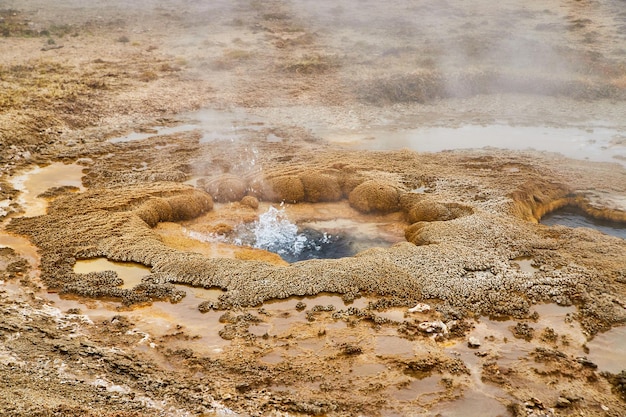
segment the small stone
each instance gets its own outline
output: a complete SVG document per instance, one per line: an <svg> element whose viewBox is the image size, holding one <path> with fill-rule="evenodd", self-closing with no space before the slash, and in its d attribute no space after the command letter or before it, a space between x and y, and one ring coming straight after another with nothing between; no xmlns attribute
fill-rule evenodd
<svg viewBox="0 0 626 417"><path fill-rule="evenodd" d="M556 404L556 407L561 408L566 408L570 406L571 406L571 401L563 397L558 397Z"/></svg>
<svg viewBox="0 0 626 417"><path fill-rule="evenodd" d="M544 409L544 405L543 405L542 401L535 397L532 397L526 404L528 409L529 408L536 408L542 410Z"/></svg>
<svg viewBox="0 0 626 417"><path fill-rule="evenodd" d="M468 347L473 348L477 348L481 346L481 343L479 339L475 337L469 337L468 342Z"/></svg>
<svg viewBox="0 0 626 417"><path fill-rule="evenodd" d="M609 411L609 407L606 406L602 404L600 406L602 410L606 412Z"/></svg>
<svg viewBox="0 0 626 417"><path fill-rule="evenodd" d="M423 322L418 325L418 328L422 331L428 333L437 333L448 334L448 329L446 324L441 321L433 321L431 322Z"/></svg>
<svg viewBox="0 0 626 417"><path fill-rule="evenodd" d="M417 305L413 307L408 309L408 312L411 313L416 313L416 312L420 313L428 311L430 311L431 307L427 304L419 303Z"/></svg>
<svg viewBox="0 0 626 417"><path fill-rule="evenodd" d="M85 158L80 158L74 162L78 165L85 166L90 166L94 164L94 160L92 158L84 157Z"/></svg>
<svg viewBox="0 0 626 417"><path fill-rule="evenodd" d="M598 368L597 367L597 365L585 357L580 357L576 358L576 361L583 366L586 367L594 369Z"/></svg>

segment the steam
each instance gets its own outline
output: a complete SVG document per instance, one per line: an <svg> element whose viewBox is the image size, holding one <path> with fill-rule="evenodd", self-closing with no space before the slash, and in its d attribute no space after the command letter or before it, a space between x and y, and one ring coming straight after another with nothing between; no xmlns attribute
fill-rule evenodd
<svg viewBox="0 0 626 417"><path fill-rule="evenodd" d="M347 61L360 61L360 65L346 65L344 76L347 84L356 82L357 95L367 102L383 104L398 102L428 102L442 98L466 97L482 94L524 94L569 96L575 98L602 98L617 94L605 91L604 85L594 85L597 70L601 70L602 57L587 51L597 37L593 31L596 20L579 18L589 16L590 10L570 10L562 8L549 8L544 4L507 3L450 1L413 3L364 2L342 1L329 3L300 1L290 9L297 12L302 21L311 22L312 30L322 27L329 33L337 56L345 57ZM619 40L613 41L617 49ZM602 16L592 16L599 21ZM375 87L382 82L382 88Z"/></svg>
<svg viewBox="0 0 626 417"><path fill-rule="evenodd" d="M523 2L504 0L500 2L448 0L431 2L425 1L322 0L262 1L257 0L213 1L185 0L96 1L64 0L46 8L41 0L7 0L5 6L28 11L34 25L58 22L110 29L111 42L123 35L130 40L118 48L137 48L138 53L146 53L149 44L158 53L175 58L173 66L188 78L205 80L215 91L215 102L205 104L229 109L244 108L267 117L266 124L311 128L320 125L356 130L377 122L375 112L363 105L387 106L386 110L397 104L431 104L447 99L461 99L490 95L493 113L522 117L523 107L506 108L502 97L526 95L526 106L532 107L536 97L563 97L593 100L603 98L626 99L626 80L623 57L626 34L616 17L623 13L623 1L590 2ZM196 127L203 131L201 142L226 141L239 145L261 137L259 125L249 124L249 116L234 111L227 121L223 115L209 112L197 115ZM222 157L231 164L221 171L251 177L260 170L257 149L250 147L233 146L238 153ZM206 168L212 161L198 164L198 175L217 175L221 173ZM380 115L380 124L395 123L394 116ZM459 115L453 101L444 117ZM411 117L423 109L417 106L406 111ZM266 129L265 135L272 140L282 140Z"/></svg>

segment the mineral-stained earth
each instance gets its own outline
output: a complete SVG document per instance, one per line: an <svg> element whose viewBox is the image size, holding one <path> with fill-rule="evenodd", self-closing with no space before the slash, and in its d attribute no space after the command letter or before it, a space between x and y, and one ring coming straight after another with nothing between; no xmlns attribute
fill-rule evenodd
<svg viewBox="0 0 626 417"><path fill-rule="evenodd" d="M484 125L529 126L626 132L626 12L624 1L399 1L213 1L174 0L126 2L8 0L0 4L0 336L0 416L180 416L191 415L292 416L626 416L626 240L591 229L541 225L542 216L566 206L622 229L626 223L626 140L616 133L607 147L616 153L608 162L538 151L483 148L426 153L408 149L367 150L368 131ZM384 236L383 243L339 259L313 259L290 263L265 248L236 245L243 224L254 224L271 207L279 207L300 224L351 219L362 233ZM357 148L329 140L330 132L357 139ZM141 271L136 283L115 267ZM107 266L86 271L80 268L95 260Z"/></svg>

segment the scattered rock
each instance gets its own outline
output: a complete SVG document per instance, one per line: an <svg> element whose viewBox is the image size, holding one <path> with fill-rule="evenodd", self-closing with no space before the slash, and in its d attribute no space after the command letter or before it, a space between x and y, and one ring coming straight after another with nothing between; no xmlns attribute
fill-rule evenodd
<svg viewBox="0 0 626 417"><path fill-rule="evenodd" d="M603 373L602 375L606 378L612 386L612 390L624 401L626 401L626 369L617 374Z"/></svg>
<svg viewBox="0 0 626 417"><path fill-rule="evenodd" d="M534 336L534 328L530 327L527 323L518 322L512 329L511 327L511 332L513 333L514 337L528 341L532 340Z"/></svg>
<svg viewBox="0 0 626 417"><path fill-rule="evenodd" d="M479 339L473 336L468 338L468 342L467 343L469 348L477 348L481 346L481 343Z"/></svg>
<svg viewBox="0 0 626 417"><path fill-rule="evenodd" d="M423 322L418 325L418 328L422 331L426 333L436 333L447 334L448 330L447 325L441 321L432 321L430 322Z"/></svg>
<svg viewBox="0 0 626 417"><path fill-rule="evenodd" d="M584 367L590 368L593 369L597 369L598 365L589 360L585 357L578 357L577 356L576 361Z"/></svg>
<svg viewBox="0 0 626 417"><path fill-rule="evenodd" d="M571 406L573 404L566 398L562 397L558 397L556 404L556 407L561 408L566 408Z"/></svg>
<svg viewBox="0 0 626 417"><path fill-rule="evenodd" d="M430 311L431 308L430 305L421 303L419 303L413 307L408 309L409 314L410 313L414 313L418 312L419 313Z"/></svg>
<svg viewBox="0 0 626 417"><path fill-rule="evenodd" d="M362 349L360 346L349 343L343 343L338 346L343 355L358 355L363 353Z"/></svg>

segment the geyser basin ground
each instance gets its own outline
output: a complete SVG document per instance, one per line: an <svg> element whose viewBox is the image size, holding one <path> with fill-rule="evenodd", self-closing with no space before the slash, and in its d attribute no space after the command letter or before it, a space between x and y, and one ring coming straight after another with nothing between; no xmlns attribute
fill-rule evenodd
<svg viewBox="0 0 626 417"><path fill-rule="evenodd" d="M73 417L231 415L283 417L309 415L347 416L468 415L624 415L622 351L625 255L622 241L585 228L550 227L535 223L551 209L575 203L598 216L619 217L624 213L624 172L619 164L594 163L534 152L468 151L425 155L340 149L316 128L360 137L442 128L447 134L462 126L503 126L502 140L517 136L509 126L538 127L558 129L626 131L623 1L445 1L328 2L147 0L143 1L5 0L0 15L0 217L19 237L3 229L0 252L0 414L13 416L58 415ZM181 234L184 223L227 210L234 219L253 221L268 208L256 211L242 203L242 190L270 204L345 204L357 210L387 210L411 225L400 233L408 241L379 246L348 258L302 261L290 265L271 252L228 245L210 246ZM80 164L83 190L60 186L45 196L46 213L19 220L20 193L10 179L51 163ZM76 274L74 268L83 261L105 259L109 262L136 262L151 270L145 282L123 289L120 278L100 270ZM230 195L218 186L235 184ZM218 202L212 210L206 192ZM617 137L608 153L621 146Z"/></svg>
<svg viewBox="0 0 626 417"><path fill-rule="evenodd" d="M11 219L9 230L28 236L41 250L42 283L61 292L62 296L112 297L134 309L109 322L111 331L122 334L130 347L168 368L185 370L202 357L211 359L192 372L215 374L217 365L220 380L239 393L233 383L258 374L251 386L265 386L264 377L274 381L271 390L282 398L294 395L336 403L338 398L322 386L349 384L343 378L355 365L382 366L387 370L362 377L346 391L346 401L377 411L383 398L389 410L402 411L418 405L430 408L423 395L432 392L418 382L425 378L437 386L434 396L453 410L462 403L448 402L461 393L469 405L491 400L494 405L516 402L516 391L497 381L505 368L526 384L544 378L528 369L528 360L538 363L545 375L573 375L589 390L588 378L601 378L584 356L584 337L620 324L625 314L619 302L624 245L599 233L582 229L556 229L535 223L540 214L573 193L598 192L604 184L619 190L621 174L614 166L581 162L546 178L554 160L538 153L493 151L453 152L425 155L408 152L349 152L331 148L309 147L308 143L278 144L251 140L242 150L254 146L260 171L245 175L215 173L211 165L197 164L209 155L222 161L238 149L232 142L199 143L197 133L126 143L115 158L93 159L83 180L95 186L80 193L62 192L52 197L45 215ZM260 198L288 193L310 199L318 171L342 193L337 202L300 202L284 206L291 224L329 226L343 218L362 221L370 227L365 233L404 241L385 247L379 246L342 259L317 259L290 264L265 250L222 244L215 246L190 238L190 231L204 234L236 230L238 224L253 222L279 202L262 200L257 209L241 200L216 204L201 185L235 177L253 193L260 182L273 185L271 193L264 188ZM458 352L467 343L475 318L483 314L510 320L501 342L510 333L530 342L497 359L508 348L484 334L477 340L489 350L484 357ZM100 269L84 275L75 268L94 258L141 263L151 272L130 289ZM173 151L192 162L190 174L209 179L194 186L168 181L146 182L133 175L134 185L117 186L127 176L126 163L136 167L138 159L151 161L139 175L167 177L180 166L168 156ZM565 329L549 331L536 323L533 304L547 301L569 305L583 331L574 337ZM151 337L150 314L163 315L165 305L168 317L182 317L162 335ZM582 390L564 376L542 401L556 402L560 391ZM188 286L213 291L214 297L198 298ZM336 302L316 301L314 296L322 292L333 293ZM408 309L421 303L429 304L430 310L408 314ZM272 312L272 303L281 300L294 306ZM597 393L604 403L619 407L612 395ZM151 301L159 308L142 316L142 306ZM371 207L386 207L389 213L363 213ZM374 394L363 387L379 382L383 387ZM208 328L195 327L201 320L205 311ZM151 141L173 145L155 150ZM294 194L292 184L302 184L302 194ZM610 391L608 379L600 379L603 389ZM191 301L197 303L195 314L188 310ZM580 256L593 248L594 258ZM223 340L229 341L229 350L220 347ZM282 370L285 363L292 363L291 371ZM314 376L301 383L301 374ZM183 304L162 304L169 299ZM324 353L312 360L311 352ZM459 348L448 352L448 343ZM202 349L200 339L211 348ZM222 341L213 341L216 331ZM232 371L222 372L226 363Z"/></svg>

